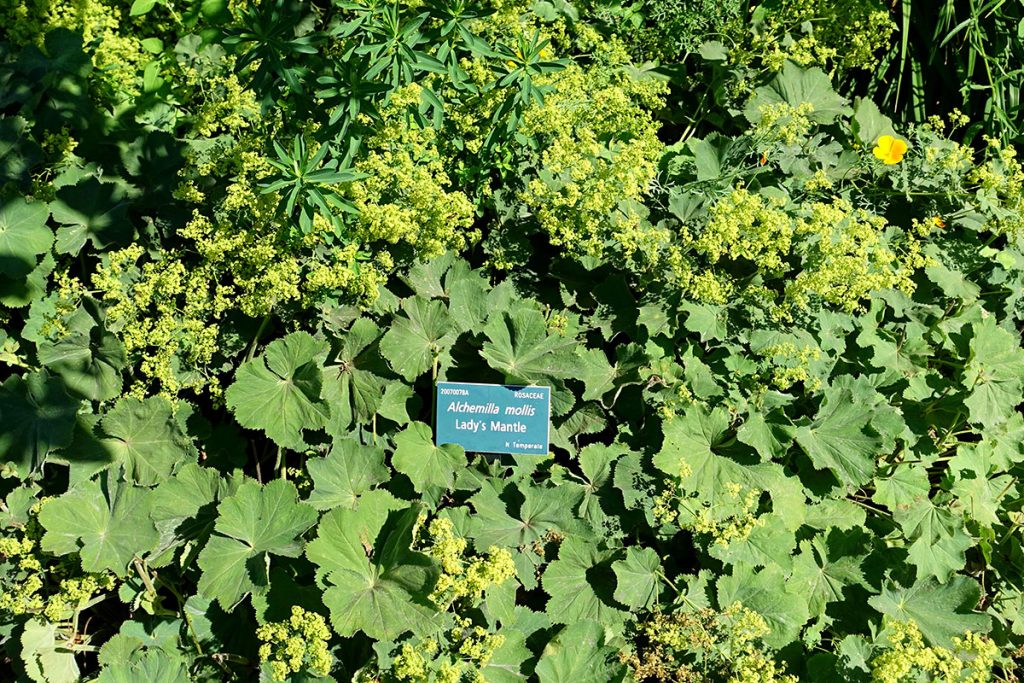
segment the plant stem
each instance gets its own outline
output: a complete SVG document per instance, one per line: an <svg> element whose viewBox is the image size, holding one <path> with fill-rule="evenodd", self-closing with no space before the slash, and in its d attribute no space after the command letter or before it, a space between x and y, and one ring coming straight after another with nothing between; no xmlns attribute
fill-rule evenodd
<svg viewBox="0 0 1024 683"><path fill-rule="evenodd" d="M268 312L263 318L251 343L246 356L246 362L251 361L254 356L260 338L270 320L270 313Z"/></svg>

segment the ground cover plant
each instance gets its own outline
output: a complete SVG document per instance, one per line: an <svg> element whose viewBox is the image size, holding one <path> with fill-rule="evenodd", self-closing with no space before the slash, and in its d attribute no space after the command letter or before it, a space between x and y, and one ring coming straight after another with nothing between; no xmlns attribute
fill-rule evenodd
<svg viewBox="0 0 1024 683"><path fill-rule="evenodd" d="M848 0L687 1L341 0L0 0L0 677L28 681L296 681L558 683L621 681L1018 681L1024 658L1024 351L1024 168L1019 160L1020 2L946 3L937 19L931 3ZM484 455L434 441L433 391L439 380L551 386L551 452L541 456Z"/></svg>

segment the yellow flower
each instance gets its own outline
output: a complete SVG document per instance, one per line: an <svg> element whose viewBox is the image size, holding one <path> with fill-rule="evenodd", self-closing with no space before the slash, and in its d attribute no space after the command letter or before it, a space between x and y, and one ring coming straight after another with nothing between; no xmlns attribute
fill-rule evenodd
<svg viewBox="0 0 1024 683"><path fill-rule="evenodd" d="M946 227L946 223L941 217L937 216L933 216L931 219L932 224L936 227L941 229Z"/></svg>
<svg viewBox="0 0 1024 683"><path fill-rule="evenodd" d="M883 135L878 140L873 150L874 155L886 165L892 165L900 162L908 148L908 144L904 141L889 135Z"/></svg>

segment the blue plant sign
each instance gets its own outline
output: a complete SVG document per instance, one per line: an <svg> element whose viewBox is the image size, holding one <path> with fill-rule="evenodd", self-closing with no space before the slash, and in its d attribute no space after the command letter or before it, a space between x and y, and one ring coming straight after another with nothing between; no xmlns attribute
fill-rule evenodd
<svg viewBox="0 0 1024 683"><path fill-rule="evenodd" d="M551 388L543 386L517 386L473 383L439 382L436 388L436 417L435 434L436 444L454 443L462 446L467 452L546 455L549 450L550 410Z"/></svg>

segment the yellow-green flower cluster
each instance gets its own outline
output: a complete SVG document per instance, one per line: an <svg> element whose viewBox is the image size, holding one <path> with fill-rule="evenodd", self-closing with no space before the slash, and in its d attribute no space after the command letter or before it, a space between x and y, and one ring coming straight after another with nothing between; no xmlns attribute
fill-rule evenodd
<svg viewBox="0 0 1024 683"><path fill-rule="evenodd" d="M147 383L156 382L162 394L173 397L183 389L199 390L214 379L197 372L183 374L176 371L176 366L189 370L201 368L208 364L217 350L219 329L215 321L234 304L230 293L218 288L209 266L190 269L175 251L164 252L162 260L140 262L145 252L141 246L133 245L122 250L110 252L93 274L92 285L108 306L107 317L109 328L117 333L129 354L140 359L139 371L144 380L133 390L144 393Z"/></svg>
<svg viewBox="0 0 1024 683"><path fill-rule="evenodd" d="M59 165L72 156L78 145L78 143L71 135L67 126L63 126L59 131L48 131L44 133L42 141L40 145L44 153L50 157L55 159L55 164Z"/></svg>
<svg viewBox="0 0 1024 683"><path fill-rule="evenodd" d="M17 44L42 46L45 35L50 29L63 28L81 32L83 39L83 47L90 56L98 76L111 86L133 93L138 91L136 76L143 65L149 61L149 56L142 47L141 39L128 21L127 12L130 5L118 0L0 0L0 20L8 37Z"/></svg>
<svg viewBox="0 0 1024 683"><path fill-rule="evenodd" d="M37 542L28 538L19 539L15 537L5 536L0 538L0 556L5 564L16 564L26 575L12 585L4 585L0 595L0 610L19 615L41 611L46 604L40 593L43 587L43 581L40 573L42 565L35 552Z"/></svg>
<svg viewBox="0 0 1024 683"><path fill-rule="evenodd" d="M998 214L992 218L987 228L995 233L1007 235L1019 244L1024 238L1024 166L1017 157L1017 150L1010 146L1003 147L997 140L988 138L987 160L971 169L966 178L975 188L979 199L1001 208Z"/></svg>
<svg viewBox="0 0 1024 683"><path fill-rule="evenodd" d="M748 64L759 62L771 71L778 70L787 59L803 66L815 65L828 69L839 67L846 69L871 69L877 62L879 53L889 42L895 27L885 6L879 2L865 2L861 0L783 0L764 13L762 24L747 39L737 44L731 56L733 61ZM809 33L805 28L809 26L813 27Z"/></svg>
<svg viewBox="0 0 1024 683"><path fill-rule="evenodd" d="M762 104L758 109L760 118L751 133L755 139L762 143L780 142L789 145L793 144L807 136L811 129L812 123L809 116L814 110L813 104L809 102L801 102L795 107L785 102Z"/></svg>
<svg viewBox="0 0 1024 683"><path fill-rule="evenodd" d="M666 488L655 497L651 510L653 518L662 524L670 524L675 522L679 515L679 500L681 496L679 480L671 479L666 482ZM679 479L685 479L693 474L692 466L680 457L679 466ZM673 411L671 415L666 415L666 419L670 419L675 415Z"/></svg>
<svg viewBox="0 0 1024 683"><path fill-rule="evenodd" d="M731 672L725 683L795 683L799 680L796 676L785 674L783 667L770 656L760 651L753 651L739 655L734 661Z"/></svg>
<svg viewBox="0 0 1024 683"><path fill-rule="evenodd" d="M422 643L418 649L409 643L404 643L399 654L394 657L391 670L397 680L404 681L422 681L427 680L427 669L428 659L423 655L432 656L437 653L437 641L430 639Z"/></svg>
<svg viewBox="0 0 1024 683"><path fill-rule="evenodd" d="M564 17L559 17L553 21L542 21L538 15L531 10L532 4L529 0L487 0L481 4L488 8L481 18L468 22L469 29L493 44L499 41L509 44L515 44L521 35L531 36L537 31L541 39L550 39L557 44L564 44L566 37L566 23Z"/></svg>
<svg viewBox="0 0 1024 683"><path fill-rule="evenodd" d="M383 680L407 681L411 683L487 683L482 670L505 641L505 637L478 626L473 626L471 620L457 616L455 628L436 637L429 637L403 643L398 654L393 658L390 670L384 673Z"/></svg>
<svg viewBox="0 0 1024 683"><path fill-rule="evenodd" d="M805 307L815 298L851 312L874 290L892 288L909 293L913 291L912 274L928 263L915 236L906 233L902 251L897 251L885 238L886 220L863 209L854 209L848 201L837 197L831 203L815 202L796 223L794 233L802 245L803 267L786 289L786 300L799 307Z"/></svg>
<svg viewBox="0 0 1024 683"><path fill-rule="evenodd" d="M952 648L925 645L920 629L913 621L902 622L886 617L883 623L886 645L883 651L871 660L872 681L879 683L908 683L921 680L941 681L947 683L986 683L992 680L993 667L999 652L998 647L990 640L969 631L961 637L954 638Z"/></svg>
<svg viewBox="0 0 1024 683"><path fill-rule="evenodd" d="M819 360L821 356L821 351L818 347L810 345L797 346L791 342L784 342L759 349L757 354L769 360L769 384L780 391L786 391L799 382L804 382L807 388L812 391L820 387L821 381L817 378L811 378L810 371L810 363Z"/></svg>
<svg viewBox="0 0 1024 683"><path fill-rule="evenodd" d="M419 104L420 85L411 84L393 94L388 106L381 110L382 120L375 134L367 142L368 155L356 164L356 170L366 174L366 178L352 183L349 192L358 211L355 239L363 243L408 244L424 258L438 255L449 249L462 250L480 238L479 231L473 229L474 207L464 192L449 189L451 185L437 142L437 131L430 127L420 127L407 116L407 108Z"/></svg>
<svg viewBox="0 0 1024 683"><path fill-rule="evenodd" d="M678 505L678 489L674 482L670 482L666 489L658 494L654 499L651 508L651 514L656 521L661 524L669 524L674 523L677 519L679 514Z"/></svg>
<svg viewBox="0 0 1024 683"><path fill-rule="evenodd" d="M669 614L656 612L648 619L635 625L636 642L632 651L623 653L621 660L628 664L636 680L680 681L696 683L708 680L722 680L731 683L795 683L796 677L785 674L783 668L765 650L761 641L771 630L762 615L735 602L719 612L709 608L682 610Z"/></svg>
<svg viewBox="0 0 1024 683"><path fill-rule="evenodd" d="M212 300L214 317L221 317L225 305L236 307L249 317L259 317L268 314L278 303L297 300L300 295L300 264L295 258L286 258L288 247L278 235L221 224L217 225L196 211L192 219L181 232L181 236L192 241L192 245L202 259L201 269L206 270L211 284L215 285L217 291Z"/></svg>
<svg viewBox="0 0 1024 683"><path fill-rule="evenodd" d="M430 599L440 606L448 606L461 599L468 598L472 601L478 601L487 589L500 584L515 576L514 560L508 550L493 546L488 549L484 557L466 558L467 540L456 535L451 521L445 518L435 518L428 528L429 541L425 550L442 568Z"/></svg>
<svg viewBox="0 0 1024 683"><path fill-rule="evenodd" d="M15 615L40 615L52 622L68 620L85 607L93 597L99 593L112 590L116 586L114 577L109 573L83 574L76 560L57 559L42 551L38 544L43 532L36 518L40 504L36 504L24 529L7 529L0 538L0 565L8 565L4 580L0 580L0 611Z"/></svg>
<svg viewBox="0 0 1024 683"><path fill-rule="evenodd" d="M912 274L926 264L918 234L910 232L892 237L886 220L839 197L799 206L791 213L784 199L737 188L711 206L707 221L694 238L684 231L681 238L698 258L687 267L691 270L682 280L683 288L693 299L721 305L738 296L754 300L776 318L787 318L794 309L803 309L820 302L851 312L875 289L893 288L908 292L913 290ZM743 286L720 267L739 260L750 261L768 277L765 285ZM773 282L782 292L771 292Z"/></svg>
<svg viewBox="0 0 1024 683"><path fill-rule="evenodd" d="M691 512L691 519L683 524L684 528L688 528L695 532L712 538L715 545L725 547L734 542L746 540L755 528L764 524L764 519L756 514L762 491L750 488L746 489L742 485L730 482L723 485L726 494L724 503L716 506L704 505Z"/></svg>
<svg viewBox="0 0 1024 683"><path fill-rule="evenodd" d="M204 137L211 137L219 133L235 133L250 126L250 122L259 117L260 111L253 92L243 86L233 68L234 58L227 58L218 62L218 74L201 73L190 66L183 67L185 91L202 97L192 103L195 108L193 124L193 131Z"/></svg>
<svg viewBox="0 0 1024 683"><path fill-rule="evenodd" d="M796 37L784 31L762 33L754 37L751 48L769 71L778 71L787 60L805 66L824 65L836 59L839 50L834 46L822 42L813 34L800 35ZM778 31L782 26L772 26Z"/></svg>
<svg viewBox="0 0 1024 683"><path fill-rule="evenodd" d="M263 234L276 233L275 215L278 198L273 194L262 194L257 182L270 175L272 168L265 155L266 137L274 134L272 129L256 129L255 122L249 122L245 130L235 130L233 135L220 135L191 148L186 154L186 163L179 173L181 183L174 194L178 199L201 205L211 196L204 212L209 212L215 222L221 223L228 222L238 227L247 227ZM200 108L206 105L204 100L197 103Z"/></svg>
<svg viewBox="0 0 1024 683"><path fill-rule="evenodd" d="M666 86L656 81L633 78L625 70L609 65L596 65L588 68L572 65L544 79L553 89L540 104L534 104L525 112L520 132L540 141L539 175L529 181L521 197L553 244L577 256L622 257L634 268L643 269L655 266L671 237L669 231L644 224L642 202L651 190L662 148L650 110L658 108Z"/></svg>
<svg viewBox="0 0 1024 683"><path fill-rule="evenodd" d="M275 218L276 196L260 194L257 181L269 173L260 136L254 130L231 138L222 135L211 146L189 153L176 197L200 205L177 235L184 243L181 249L165 249L158 260L151 260L139 244L109 253L92 278L92 285L107 304L109 327L119 335L129 354L138 359L142 381L132 389L139 393L155 383L162 394L172 397L185 390L200 392L209 390L216 399L220 391L215 374L208 367L219 347L222 321L227 312L238 311L252 318L264 317L285 304L313 308L331 296L364 304L373 300L395 264L388 252L382 251L372 260L362 260L358 243L341 246L328 245L326 235L334 230L326 216L315 216L313 230L300 241L281 230ZM210 186L218 178L230 178L213 202L198 188Z"/></svg>
<svg viewBox="0 0 1024 683"><path fill-rule="evenodd" d="M98 593L111 590L116 586L114 577L110 574L90 575L65 578L60 583L60 588L58 592L50 596L42 613L48 620L56 622L71 618L73 614L79 611Z"/></svg>
<svg viewBox="0 0 1024 683"><path fill-rule="evenodd" d="M1018 248L1024 239L1024 169L1016 149L988 136L982 136L987 144L977 154L972 147L952 139L951 134L969 121L959 110L944 118L935 116L911 130L916 144L923 152L913 161L914 167L906 191L933 198L938 214L923 224L941 228L946 226L943 215L968 215L975 229L986 231L995 236L1003 236Z"/></svg>
<svg viewBox="0 0 1024 683"><path fill-rule="evenodd" d="M784 209L785 199L778 197L769 197L738 188L714 203L709 213L709 219L693 243L693 248L711 263L717 263L724 258L749 260L768 275L776 275L785 270L788 264L783 260L791 254L794 234L793 220ZM731 287L721 295L723 303L731 293Z"/></svg>
<svg viewBox="0 0 1024 683"><path fill-rule="evenodd" d="M52 309L43 314L39 330L41 336L51 340L57 340L63 338L69 331L67 326L69 318L78 310L81 299L87 294L81 282L64 271L58 271L52 275Z"/></svg>
<svg viewBox="0 0 1024 683"><path fill-rule="evenodd" d="M326 676L330 671L333 661L327 645L332 633L322 616L296 605L291 608L291 615L287 620L267 623L257 628L256 635L262 643L259 649L259 654L261 661L269 664L273 681L285 681L291 673L296 673L303 669L316 676Z"/></svg>

